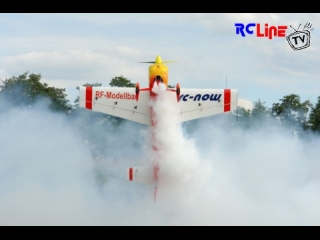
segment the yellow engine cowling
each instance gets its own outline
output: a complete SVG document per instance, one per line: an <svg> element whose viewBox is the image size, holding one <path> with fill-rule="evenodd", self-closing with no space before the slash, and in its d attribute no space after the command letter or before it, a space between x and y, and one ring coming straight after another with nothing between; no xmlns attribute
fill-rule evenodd
<svg viewBox="0 0 320 240"><path fill-rule="evenodd" d="M162 64L162 60L161 60L160 56L157 56L155 63L149 67L149 87L152 89L154 82L158 81L163 82L167 87L168 85L168 67Z"/></svg>

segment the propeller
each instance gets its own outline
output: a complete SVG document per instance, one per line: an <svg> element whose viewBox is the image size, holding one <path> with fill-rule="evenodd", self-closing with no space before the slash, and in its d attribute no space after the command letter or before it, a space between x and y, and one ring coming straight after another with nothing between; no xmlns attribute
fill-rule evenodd
<svg viewBox="0 0 320 240"><path fill-rule="evenodd" d="M172 60L168 60L162 61L161 57L159 55L157 56L155 61L140 62L138 63L144 63L155 64L170 63L177 62L179 61Z"/></svg>
<svg viewBox="0 0 320 240"><path fill-rule="evenodd" d="M174 60L169 60L167 61L163 61L160 63L172 63L179 62ZM137 62L140 63L145 63L154 64L157 62L153 61L149 61L151 62Z"/></svg>
<svg viewBox="0 0 320 240"><path fill-rule="evenodd" d="M167 60L162 62L163 63L174 63L179 61L171 60Z"/></svg>

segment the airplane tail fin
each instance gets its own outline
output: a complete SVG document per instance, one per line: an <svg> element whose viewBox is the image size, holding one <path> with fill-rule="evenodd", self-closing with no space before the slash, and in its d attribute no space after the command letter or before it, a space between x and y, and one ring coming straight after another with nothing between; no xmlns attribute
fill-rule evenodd
<svg viewBox="0 0 320 240"><path fill-rule="evenodd" d="M157 192L158 188L159 187L155 186L154 195L154 202L156 202Z"/></svg>
<svg viewBox="0 0 320 240"><path fill-rule="evenodd" d="M127 179L130 181L138 182L141 183L150 184L154 183L154 172L153 167L149 166L139 166L141 167L136 167L128 168L127 171Z"/></svg>
<svg viewBox="0 0 320 240"><path fill-rule="evenodd" d="M153 184L155 185L154 194L154 202L156 202L157 195L158 189L158 173L159 169L158 166L153 167L149 166L139 166L141 167L136 167L128 168L127 171L127 179L130 181L132 181L147 184Z"/></svg>

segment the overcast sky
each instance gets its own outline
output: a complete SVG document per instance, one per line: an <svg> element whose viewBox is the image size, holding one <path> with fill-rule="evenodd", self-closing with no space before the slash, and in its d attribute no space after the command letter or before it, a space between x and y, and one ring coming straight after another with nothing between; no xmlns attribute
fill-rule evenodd
<svg viewBox="0 0 320 240"><path fill-rule="evenodd" d="M0 79L4 79L22 74L27 71L42 75L43 81L54 87L66 88L69 100L73 102L77 94L76 85L98 82L107 87L113 77L122 75L132 81L146 86L148 79L148 64L138 64L139 61L153 61L158 54L164 60L176 60L180 62L169 65L169 84L174 85L179 82L182 88L225 88L227 79L227 87L239 89L239 98L253 102L261 99L270 107L283 96L294 93L300 95L302 100L310 99L314 104L320 94L320 14L0 14L0 45ZM263 27L266 22L270 26L287 25L286 36L294 32L290 25L297 30L300 23L300 31L307 22L312 24L310 47L297 51L291 49L286 39L275 37L271 40L267 38L258 38L255 34L242 37L236 34L235 23L260 23Z"/></svg>

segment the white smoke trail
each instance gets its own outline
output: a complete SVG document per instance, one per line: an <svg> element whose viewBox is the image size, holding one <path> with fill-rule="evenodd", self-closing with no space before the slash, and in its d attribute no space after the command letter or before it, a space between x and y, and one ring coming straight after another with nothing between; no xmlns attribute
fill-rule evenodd
<svg viewBox="0 0 320 240"><path fill-rule="evenodd" d="M152 128L154 139L154 144L158 151L153 151L154 162L158 162L160 170L159 175L159 193L166 191L165 198L170 197L171 201L175 198L179 199L184 198L185 199L200 188L208 179L211 173L211 168L207 160L201 158L194 141L185 137L181 125L178 120L178 114L179 110L175 93L167 91L165 84L161 83L158 85L154 85L152 91L157 94L157 100L155 101L151 100L150 104L152 107L155 114L155 127Z"/></svg>
<svg viewBox="0 0 320 240"><path fill-rule="evenodd" d="M82 220L72 218L83 211L88 212L90 202L87 193L95 193L91 190L94 183L92 172L93 164L89 161L90 155L83 142L72 129L64 117L50 113L45 105L39 103L32 109L12 108L0 115L0 202L0 225L54 225L77 224Z"/></svg>
<svg viewBox="0 0 320 240"><path fill-rule="evenodd" d="M320 201L320 137L314 137L309 140L301 139L296 140L276 128L269 128L265 124L252 131L230 126L229 120L223 115L190 123L195 128L186 135L167 108L173 106L159 101L157 112L163 114L158 123L161 130L156 132L159 146L168 151L159 151L163 161L159 161L162 174L170 176L169 185L165 181L159 188L159 199L154 204L152 187L127 181L125 175L126 167L138 166L146 161L142 146L146 145L150 139L138 139L139 133L144 127L134 123L126 122L113 131L107 131L98 125L94 128L87 125L83 125L86 130L97 136L102 132L105 136L108 155L100 163L93 162L90 153L90 147L75 130L74 125L83 120L82 116L77 119L71 119L49 112L46 106L35 106L34 109L23 110L12 107L0 113L0 225L320 225L320 210L318 206ZM95 182L96 167L105 178L104 184ZM7 106L6 102L1 102L2 106ZM143 133L150 135L145 129Z"/></svg>

